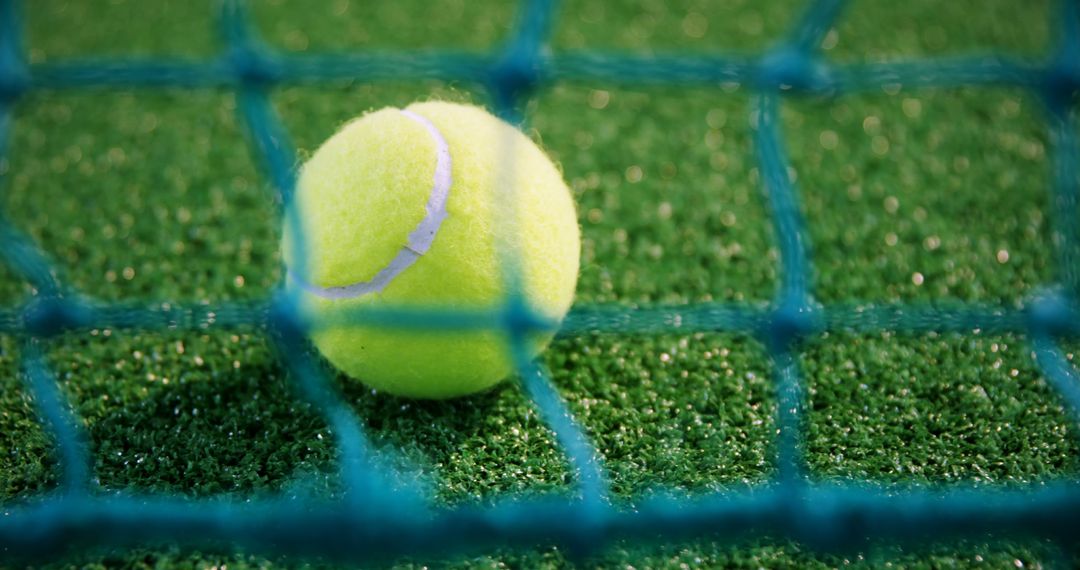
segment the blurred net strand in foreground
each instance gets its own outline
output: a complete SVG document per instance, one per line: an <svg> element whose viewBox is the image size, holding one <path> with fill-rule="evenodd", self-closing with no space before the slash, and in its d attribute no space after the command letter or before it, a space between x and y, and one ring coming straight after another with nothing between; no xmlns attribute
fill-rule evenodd
<svg viewBox="0 0 1080 570"><path fill-rule="evenodd" d="M286 212L294 187L295 153L267 95L276 85L344 80L449 79L487 84L499 115L512 119L532 92L555 81L583 79L624 84L741 84L753 91L751 120L766 200L780 249L782 287L769 307L716 303L635 308L611 305L578 306L562 324L561 335L726 331L757 335L772 356L778 405L778 469L774 481L753 491L645 499L630 510L617 508L606 496L606 474L597 453L555 389L543 364L524 358L526 334L555 326L538 317L512 290L501 310L464 312L394 308L345 311L332 322L306 322L286 292L264 301L185 305L167 301L155 307L94 303L61 284L46 255L0 213L0 244L5 263L36 290L33 299L22 308L0 310L0 333L20 337L23 376L43 424L55 440L61 481L59 491L6 509L0 520L0 548L8 556L54 556L64 548L121 547L162 541L193 545L234 545L253 552L312 555L358 560L400 556L431 556L511 545L558 544L586 554L617 538L714 536L726 540L765 535L791 539L825 550L858 547L866 540L917 541L985 533L1044 537L1065 545L1080 526L1080 481L1015 489L886 489L865 484L833 485L809 482L802 453L804 384L797 366L797 340L826 330L929 332L1013 332L1028 335L1039 367L1080 423L1080 378L1056 342L1060 337L1080 338L1080 264L1080 186L1076 102L1080 84L1080 0L1063 0L1054 21L1061 26L1061 44L1048 62L994 56L840 65L820 60L817 47L844 7L841 0L813 0L787 39L759 57L606 54L589 52L550 54L543 49L555 20L555 0L524 0L511 42L492 54L414 53L296 55L275 52L256 38L241 0L226 0L221 4L220 23L227 50L223 57L203 62L167 58L101 59L29 65L25 62L17 0L0 0L0 161L6 160L14 104L34 90L141 87L231 87L237 91L238 113ZM1020 309L981 304L819 306L811 297L809 249L776 115L784 93L836 93L893 86L947 86L1007 84L1031 90L1046 106L1054 176L1051 192L1058 281ZM271 498L248 501L92 493L88 442L49 369L44 349L50 338L67 331L106 327L139 330L231 328L267 330L301 394L319 410L335 433L346 500L337 502ZM304 341L304 328L352 323L390 327L498 330L506 336L527 393L565 451L579 479L578 497L502 498L486 506L440 507L380 466L360 424Z"/></svg>

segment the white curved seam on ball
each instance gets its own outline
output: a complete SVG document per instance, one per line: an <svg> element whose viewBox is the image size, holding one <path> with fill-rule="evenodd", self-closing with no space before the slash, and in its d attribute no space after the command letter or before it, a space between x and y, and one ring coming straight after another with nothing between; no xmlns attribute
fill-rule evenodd
<svg viewBox="0 0 1080 570"><path fill-rule="evenodd" d="M446 204L452 181L452 164L448 143L436 126L426 118L404 108L401 113L425 128L435 143L436 149L436 164L432 189L425 207L425 216L408 236L408 241L389 264L382 269L370 280L343 286L323 287L308 283L293 276L305 290L317 296L328 299L349 299L380 292L398 276L414 264L419 257L427 252L435 238L443 221L447 217Z"/></svg>

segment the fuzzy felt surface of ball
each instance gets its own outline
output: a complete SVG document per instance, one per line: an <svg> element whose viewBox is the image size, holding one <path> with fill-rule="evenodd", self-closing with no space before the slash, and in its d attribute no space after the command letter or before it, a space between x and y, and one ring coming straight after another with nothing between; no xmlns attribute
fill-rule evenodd
<svg viewBox="0 0 1080 570"><path fill-rule="evenodd" d="M402 109L380 108L348 123L321 146L301 168L296 192L289 205L297 222L284 224L283 248L290 290L298 294L304 313L326 317L353 307L384 307L447 310L501 310L506 302L508 274L500 261L511 260L519 280L518 289L532 310L557 323L571 307L579 268L580 235L573 198L558 168L534 142L514 127L477 106L445 102L423 102ZM475 393L491 387L511 374L513 367L507 335L503 330L429 330L342 323L312 327L309 336L322 355L339 370L375 389L398 396L439 399ZM531 333L525 342L529 357L539 354L551 340L552 333Z"/></svg>

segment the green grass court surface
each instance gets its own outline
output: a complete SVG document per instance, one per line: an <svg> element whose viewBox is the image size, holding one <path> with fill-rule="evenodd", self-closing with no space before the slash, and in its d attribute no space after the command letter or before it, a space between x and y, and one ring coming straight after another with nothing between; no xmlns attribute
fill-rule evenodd
<svg viewBox="0 0 1080 570"><path fill-rule="evenodd" d="M1054 277L1047 128L1038 101L1018 89L890 89L838 97L785 97L781 117L811 243L815 296L821 303L975 301L1021 305ZM237 120L232 90L35 91L16 106L8 160L2 164L4 209L62 269L62 279L91 296L108 301L193 302L265 298L281 278L279 207ZM560 164L577 200L584 240L577 303L676 304L709 301L768 302L778 289L778 253L751 143L749 91L733 86L678 88L584 82L549 85L526 106L527 130ZM50 363L91 436L99 490L260 497L273 493L335 494L333 436L315 411L296 397L268 343L257 331L135 332L102 329L62 337L49 345ZM1025 337L974 332L970 334L825 334L805 343L800 363L808 384L808 456L813 477L824 480L864 479L895 484L1036 485L1078 475L1077 430L1033 362ZM617 499L628 505L662 489L689 493L754 487L776 470L775 403L767 354L756 340L736 334L591 335L560 339L544 354L556 386L603 455ZM381 396L342 376L337 383L379 447L403 470L418 472L443 504L480 503L499 496L568 489L573 479L562 454L514 381L480 395L447 402L420 402ZM441 561L397 561L403 567L426 564L487 568L579 567L758 567L1029 568L1055 564L1057 552L1049 542L997 538L908 549L887 545L842 555L823 555L777 539L730 545L701 542L643 545L623 543L582 561L550 547ZM266 41L285 51L430 49L491 50L506 39L517 3L490 0L320 1L251 1L253 16ZM1053 2L1046 1L855 0L823 42L824 54L837 61L876 61L990 51L1046 57L1055 41ZM761 52L788 29L800 12L802 0L562 0L551 48L647 53ZM24 1L27 53L32 64L97 55L177 55L206 59L220 52L214 3L119 0ZM369 109L433 98L486 103L485 90L471 84L385 81L278 88L272 100L304 158L347 120ZM0 500L12 503L58 485L49 444L16 372L17 342L0 338ZM292 567L304 563L239 553L201 553L165 548L67 558L56 567ZM32 289L0 267L0 298L5 306L24 304Z"/></svg>

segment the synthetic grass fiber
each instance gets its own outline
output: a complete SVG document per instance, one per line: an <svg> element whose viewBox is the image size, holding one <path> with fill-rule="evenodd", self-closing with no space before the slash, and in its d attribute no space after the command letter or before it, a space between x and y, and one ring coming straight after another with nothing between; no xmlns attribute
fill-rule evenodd
<svg viewBox="0 0 1080 570"><path fill-rule="evenodd" d="M0 1L0 298L0 470L2 563L96 566L260 566L304 560L403 564L450 561L470 566L1009 566L1075 564L1074 529L1080 527L1077 449L1080 260L1079 2L849 2L552 1L242 2ZM296 167L344 122L366 110L425 99L474 101L519 124L560 163L577 201L584 245L576 303L553 345L539 360L526 359L527 336L553 327L515 295L511 270L504 304L470 313L403 308L345 311L335 321L398 330L495 331L517 357L515 381L475 397L439 403L389 398L333 373L310 351L304 332L318 326L281 288L280 217L288 215Z"/></svg>

